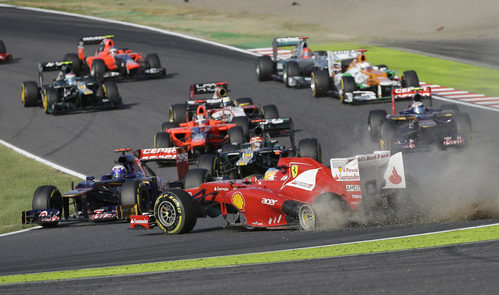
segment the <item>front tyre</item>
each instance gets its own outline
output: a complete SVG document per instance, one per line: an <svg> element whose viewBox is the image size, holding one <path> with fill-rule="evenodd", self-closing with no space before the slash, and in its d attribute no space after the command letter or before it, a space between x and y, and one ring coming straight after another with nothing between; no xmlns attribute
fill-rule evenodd
<svg viewBox="0 0 499 295"><path fill-rule="evenodd" d="M317 97L321 97L326 95L328 93L330 84L329 79L328 71L322 70L314 70L311 74L311 83L312 95L317 98Z"/></svg>
<svg viewBox="0 0 499 295"><path fill-rule="evenodd" d="M190 232L195 226L197 219L197 212L195 204L189 194L182 190L170 190L160 195L157 199L154 206L154 215L158 226L168 234L180 234Z"/></svg>
<svg viewBox="0 0 499 295"><path fill-rule="evenodd" d="M27 81L22 83L21 88L21 100L24 107L28 107L37 106L39 103L39 92L38 87L36 82L32 81Z"/></svg>
<svg viewBox="0 0 499 295"><path fill-rule="evenodd" d="M274 64L272 60L271 57L265 55L257 58L255 66L255 70L257 78L260 81L266 81L271 80L274 66Z"/></svg>

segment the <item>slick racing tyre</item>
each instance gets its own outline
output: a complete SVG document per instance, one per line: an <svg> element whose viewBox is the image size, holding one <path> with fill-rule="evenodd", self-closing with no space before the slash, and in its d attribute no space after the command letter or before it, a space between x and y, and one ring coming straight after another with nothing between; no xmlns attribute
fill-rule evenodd
<svg viewBox="0 0 499 295"><path fill-rule="evenodd" d="M152 200L150 194L147 184L138 180L133 180L124 182L122 187L120 201L120 206L132 206L137 205L138 214L145 212L150 209Z"/></svg>
<svg viewBox="0 0 499 295"><path fill-rule="evenodd" d="M315 228L311 228L314 230L320 230L337 229L343 227L347 220L351 211L345 201L343 201L341 197L333 193L321 193L314 202L311 207L313 211L314 215L313 216L315 224ZM304 213L308 213L307 219L312 220L312 217L307 209ZM302 215L298 217L302 220ZM312 221L308 223L313 224ZM302 222L300 219L300 224Z"/></svg>
<svg viewBox="0 0 499 295"><path fill-rule="evenodd" d="M315 138L308 138L300 140L298 147L299 149L299 156L302 157L307 157L311 158L320 163L321 163L322 159L321 145L320 145L319 141Z"/></svg>
<svg viewBox="0 0 499 295"><path fill-rule="evenodd" d="M274 67L274 63L271 58L270 56L264 55L265 56L261 56L256 59L255 70L257 78L260 81L266 81L271 79L272 77Z"/></svg>
<svg viewBox="0 0 499 295"><path fill-rule="evenodd" d="M249 125L250 123L248 117L234 117L232 121L232 123L234 123L241 127L243 131L243 134L245 139L249 139Z"/></svg>
<svg viewBox="0 0 499 295"><path fill-rule="evenodd" d="M418 76L416 72L412 70L411 71L407 71L403 72L402 79L402 87L412 87L410 86L416 87L420 87Z"/></svg>
<svg viewBox="0 0 499 295"><path fill-rule="evenodd" d="M265 119L270 119L279 118L279 113L277 108L278 107L273 104L269 105L266 105L262 107L262 114L263 114Z"/></svg>
<svg viewBox="0 0 499 295"><path fill-rule="evenodd" d="M182 190L170 190L160 195L157 199L154 206L154 215L158 226L168 234L180 234L190 232L195 226L197 219L197 209L192 199L189 194Z"/></svg>
<svg viewBox="0 0 499 295"><path fill-rule="evenodd" d="M230 144L240 144L245 142L245 137L243 129L241 126L237 126L233 127L228 130L229 140Z"/></svg>
<svg viewBox="0 0 499 295"><path fill-rule="evenodd" d="M470 143L471 141L472 126L470 117L468 113L460 113L455 117L456 121L456 125L457 133L464 136L465 138L465 143Z"/></svg>
<svg viewBox="0 0 499 295"><path fill-rule="evenodd" d="M44 186L40 186L35 190L32 202L32 210L38 210L55 209L59 211L62 216L62 210L63 202L62 197L59 191L55 186L46 185ZM45 227L53 226L57 225L58 221L57 222L40 224Z"/></svg>
<svg viewBox="0 0 499 295"><path fill-rule="evenodd" d="M148 54L145 59L145 63L147 68L161 68L161 65L160 60L158 55L154 53L150 53L152 54Z"/></svg>
<svg viewBox="0 0 499 295"><path fill-rule="evenodd" d="M379 146L381 150L391 150L391 142L395 134L397 127L397 123L391 120L385 120L381 122Z"/></svg>
<svg viewBox="0 0 499 295"><path fill-rule="evenodd" d="M311 83L312 95L315 97L321 97L327 95L329 88L330 83L329 78L328 71L326 70L314 70L311 74Z"/></svg>
<svg viewBox="0 0 499 295"><path fill-rule="evenodd" d="M121 99L116 83L108 81L103 83L101 87L102 87L103 97L107 98L109 101L112 107L119 107L121 104Z"/></svg>
<svg viewBox="0 0 499 295"><path fill-rule="evenodd" d="M92 62L91 68L90 71L90 76L94 78L94 79L98 81L102 81L104 79L104 75L106 71L106 66L103 60L101 59L94 59Z"/></svg>
<svg viewBox="0 0 499 295"><path fill-rule="evenodd" d="M195 168L193 169L189 169L186 174L185 176L184 183L184 188L186 189L197 188L202 184L209 181L208 180L210 174L208 169L199 168Z"/></svg>
<svg viewBox="0 0 499 295"><path fill-rule="evenodd" d="M27 81L22 83L21 88L21 97L22 103L24 107L28 107L37 106L39 103L39 92L38 87L36 82L32 81Z"/></svg>
<svg viewBox="0 0 499 295"><path fill-rule="evenodd" d="M169 120L170 122L179 123L185 123L187 118L186 113L186 109L185 104L174 104L169 106Z"/></svg>
<svg viewBox="0 0 499 295"><path fill-rule="evenodd" d="M218 157L214 154L202 154L198 157L197 168L204 169L205 169L212 175L217 175L218 165Z"/></svg>
<svg viewBox="0 0 499 295"><path fill-rule="evenodd" d="M387 112L383 110L373 110L369 112L368 119L368 129L371 140L374 142L379 140L381 122L386 118Z"/></svg>
<svg viewBox="0 0 499 295"><path fill-rule="evenodd" d="M291 85L289 83L289 78L291 78L295 76L299 76L299 68L298 63L297 63L293 61L290 61L285 64L285 65L283 73L283 81L286 87L291 87Z"/></svg>
<svg viewBox="0 0 499 295"><path fill-rule="evenodd" d="M77 54L73 53L66 53L63 60L66 61L70 61L71 63L71 65L69 67L76 76L79 76L82 70L82 63Z"/></svg>
<svg viewBox="0 0 499 295"><path fill-rule="evenodd" d="M0 40L0 54L2 54L6 53L6 48L4 43L3 40Z"/></svg>
<svg viewBox="0 0 499 295"><path fill-rule="evenodd" d="M55 112L55 104L57 103L58 97L58 91L53 88L46 88L43 93L42 102L43 109L45 113L50 114L54 114Z"/></svg>
<svg viewBox="0 0 499 295"><path fill-rule="evenodd" d="M445 104L440 107L443 110L448 110L453 111L455 115L459 114L459 109L457 105L455 104Z"/></svg>
<svg viewBox="0 0 499 295"><path fill-rule="evenodd" d="M154 141L154 148L165 148L172 147L171 137L169 133L163 132L159 132L155 134Z"/></svg>
<svg viewBox="0 0 499 295"><path fill-rule="evenodd" d="M354 77L350 76L343 76L341 79L341 89L340 102L343 103L347 103L347 99L346 94L348 93L352 93L357 90L357 89Z"/></svg>

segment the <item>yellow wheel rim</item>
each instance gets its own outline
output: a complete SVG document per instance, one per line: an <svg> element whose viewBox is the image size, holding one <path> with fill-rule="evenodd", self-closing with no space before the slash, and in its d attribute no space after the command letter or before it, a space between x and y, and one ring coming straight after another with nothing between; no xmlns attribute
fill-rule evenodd
<svg viewBox="0 0 499 295"><path fill-rule="evenodd" d="M25 94L25 89L24 84L22 84L21 91L21 96L22 104L25 105L26 105Z"/></svg>

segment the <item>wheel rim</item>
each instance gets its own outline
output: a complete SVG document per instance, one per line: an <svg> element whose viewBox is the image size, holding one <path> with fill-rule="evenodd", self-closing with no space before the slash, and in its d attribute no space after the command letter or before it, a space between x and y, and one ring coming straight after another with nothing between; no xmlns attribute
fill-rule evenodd
<svg viewBox="0 0 499 295"><path fill-rule="evenodd" d="M311 86L313 96L316 96L316 85L315 76L313 72L311 75L311 81L312 79Z"/></svg>
<svg viewBox="0 0 499 295"><path fill-rule="evenodd" d="M169 112L169 120L170 122L174 122L174 116L173 109L170 105Z"/></svg>
<svg viewBox="0 0 499 295"><path fill-rule="evenodd" d="M302 205L300 209L299 215L299 219L301 228L307 231L309 231L315 228L316 224L316 220L314 211L310 205Z"/></svg>
<svg viewBox="0 0 499 295"><path fill-rule="evenodd" d="M47 93L45 90L42 101L44 111L47 112L48 112L48 102Z"/></svg>
<svg viewBox="0 0 499 295"><path fill-rule="evenodd" d="M157 214L158 212L158 217L157 217L161 223L162 224L166 227L170 227L174 225L176 220L177 220L177 214L175 208L173 204L167 201L163 201L160 205Z"/></svg>
<svg viewBox="0 0 499 295"><path fill-rule="evenodd" d="M260 77L260 70L259 63L257 63L256 66L256 73L257 77Z"/></svg>
<svg viewBox="0 0 499 295"><path fill-rule="evenodd" d="M24 106L26 104L25 100L26 102L25 97L25 89L24 85L22 85L21 94L21 99Z"/></svg>

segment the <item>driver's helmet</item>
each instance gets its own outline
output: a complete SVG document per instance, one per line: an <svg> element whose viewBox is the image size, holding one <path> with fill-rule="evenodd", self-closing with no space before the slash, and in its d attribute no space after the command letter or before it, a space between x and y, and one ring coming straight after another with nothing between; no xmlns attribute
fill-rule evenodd
<svg viewBox="0 0 499 295"><path fill-rule="evenodd" d="M117 50L114 46L110 48L109 51L110 55L115 56L113 55L117 54Z"/></svg>
<svg viewBox="0 0 499 295"><path fill-rule="evenodd" d="M359 65L360 69L366 71L371 71L372 69L372 67L370 63L368 62L361 62Z"/></svg>
<svg viewBox="0 0 499 295"><path fill-rule="evenodd" d="M260 149L263 145L263 138L259 136L255 136L250 139L250 146L251 150L255 151Z"/></svg>
<svg viewBox="0 0 499 295"><path fill-rule="evenodd" d="M223 97L222 102L223 102L223 106L226 107L228 107L232 105L232 101L231 100L229 97Z"/></svg>
<svg viewBox="0 0 499 295"><path fill-rule="evenodd" d="M65 82L69 85L73 85L75 82L76 77L74 73L70 72L65 75Z"/></svg>
<svg viewBox="0 0 499 295"><path fill-rule="evenodd" d="M308 59L312 57L312 51L308 48L304 48L302 54L302 58L304 59Z"/></svg>
<svg viewBox="0 0 499 295"><path fill-rule="evenodd" d="M416 101L411 105L410 109L413 113L417 114L421 114L425 112L425 108L424 104L420 101Z"/></svg>
<svg viewBox="0 0 499 295"><path fill-rule="evenodd" d="M279 170L276 168L270 168L265 172L264 176L264 180L270 181L275 180L275 177L277 173Z"/></svg>
<svg viewBox="0 0 499 295"><path fill-rule="evenodd" d="M207 122L207 120L205 116L203 115L198 115L195 120L195 122L197 125L201 125L202 126L206 124Z"/></svg>
<svg viewBox="0 0 499 295"><path fill-rule="evenodd" d="M125 177L126 173L126 168L122 165L114 165L112 169L112 178L115 179L119 179Z"/></svg>

